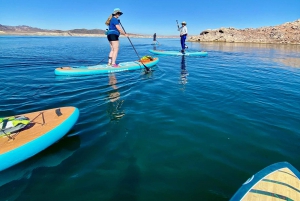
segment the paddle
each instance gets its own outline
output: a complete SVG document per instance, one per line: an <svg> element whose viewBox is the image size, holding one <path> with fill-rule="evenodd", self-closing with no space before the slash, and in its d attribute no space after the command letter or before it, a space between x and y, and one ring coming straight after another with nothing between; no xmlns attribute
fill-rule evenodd
<svg viewBox="0 0 300 201"><path fill-rule="evenodd" d="M149 68L146 66L144 64L141 60L141 59L136 50L134 46L129 37L130 36L127 37L133 48L139 59L140 63L142 63L147 73L150 72L150 68ZM126 32L123 26L119 20L119 22L120 24L126 35Z"/></svg>
<svg viewBox="0 0 300 201"><path fill-rule="evenodd" d="M176 19L178 30L179 28L178 19L177 21Z"/></svg>
<svg viewBox="0 0 300 201"><path fill-rule="evenodd" d="M159 45L160 45L158 41L156 40L157 43L151 43L154 45L158 44Z"/></svg>

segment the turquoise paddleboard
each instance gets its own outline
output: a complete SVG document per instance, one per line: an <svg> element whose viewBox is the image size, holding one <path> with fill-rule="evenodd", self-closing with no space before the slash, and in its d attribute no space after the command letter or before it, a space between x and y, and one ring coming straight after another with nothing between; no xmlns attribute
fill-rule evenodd
<svg viewBox="0 0 300 201"><path fill-rule="evenodd" d="M2 128L0 131L0 171L4 170L33 156L45 149L56 142L69 132L69 130L73 127L77 120L79 116L79 110L74 107L62 107L52 109L29 113L12 117L1 118L1 122ZM14 126L13 121L19 125L21 125L23 121L15 120L21 117L29 122L23 129L15 131L16 132L10 131Z"/></svg>
<svg viewBox="0 0 300 201"><path fill-rule="evenodd" d="M153 58L153 61L143 61L143 65L142 63L138 61L126 62L119 63L119 67L113 67L109 66L106 64L91 66L71 67L64 67L56 68L55 71L55 75L71 75L76 76L87 75L91 75L107 73L119 72L132 70L143 69L145 64L146 67L151 67L157 64L159 60L159 58Z"/></svg>
<svg viewBox="0 0 300 201"><path fill-rule="evenodd" d="M206 52L194 52L186 51L185 54L184 54L179 51L172 51L156 50L149 50L151 53L159 55L173 55L180 56L184 55L189 56L207 56L208 53Z"/></svg>

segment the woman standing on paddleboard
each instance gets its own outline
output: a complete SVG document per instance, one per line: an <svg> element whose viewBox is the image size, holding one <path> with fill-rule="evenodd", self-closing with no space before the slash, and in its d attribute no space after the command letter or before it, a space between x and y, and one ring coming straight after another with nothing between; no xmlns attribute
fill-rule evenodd
<svg viewBox="0 0 300 201"><path fill-rule="evenodd" d="M182 25L180 28L177 22L178 30L179 32L180 30L181 44L182 50L180 51L184 54L185 53L185 49L186 47L185 42L188 32L186 25L187 24L184 20L181 24Z"/></svg>
<svg viewBox="0 0 300 201"><path fill-rule="evenodd" d="M129 37L128 36L122 28L121 29L120 23L118 18L123 14L119 8L115 8L111 16L109 17L105 23L109 28L107 32L106 31L108 41L109 41L111 49L109 56L108 65L110 65L113 67L119 67L118 63L117 65L116 63L116 59L118 54L119 46L119 37L120 33L121 33L127 37Z"/></svg>

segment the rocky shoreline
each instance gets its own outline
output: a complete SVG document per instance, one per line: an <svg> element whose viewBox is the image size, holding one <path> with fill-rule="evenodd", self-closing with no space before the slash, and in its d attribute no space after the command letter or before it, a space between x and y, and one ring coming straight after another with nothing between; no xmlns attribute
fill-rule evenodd
<svg viewBox="0 0 300 201"><path fill-rule="evenodd" d="M195 42L224 42L237 43L241 42L252 43L264 43L287 44L300 44L300 19L293 22L288 22L281 25L257 28L236 29L231 27L227 28L221 28L212 30L208 29L203 31L197 36L193 36L188 39L188 41Z"/></svg>

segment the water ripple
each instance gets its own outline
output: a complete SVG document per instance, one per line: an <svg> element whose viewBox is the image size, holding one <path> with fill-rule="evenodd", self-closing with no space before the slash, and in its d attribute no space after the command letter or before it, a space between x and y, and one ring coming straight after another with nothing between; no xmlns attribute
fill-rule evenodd
<svg viewBox="0 0 300 201"><path fill-rule="evenodd" d="M297 57L300 51L299 46L257 44L193 43L188 44L189 48L196 51L207 50L209 54L205 57L162 56L154 71L148 74L141 70L110 74L78 77L54 75L54 69L63 66L95 65L101 61L106 62L109 47L105 38L55 37L0 37L0 77L2 82L0 107L1 117L64 106L77 106L80 111L80 119L65 139L29 160L3 172L8 174L0 185L0 192L8 192L12 186L20 190L13 196L19 200L40 200L41 196L30 192L41 192L51 200L61 200L61 195L68 199L92 200L96 197L103 200L113 200L121 197L126 200L127 191L135 199L144 200L184 200L188 197L192 200L228 200L247 178L267 165L280 161L287 161L300 168L298 152L300 111L300 72ZM118 62L139 59L128 41L121 38ZM131 39L141 56L149 54L151 39ZM170 39L160 39L159 49L178 49L178 40ZM53 189L56 193L47 193L44 188ZM72 189L86 189L86 193L77 192ZM10 195L2 193L4 199L9 199ZM15 176L10 172L19 172L20 169L25 169Z"/></svg>

